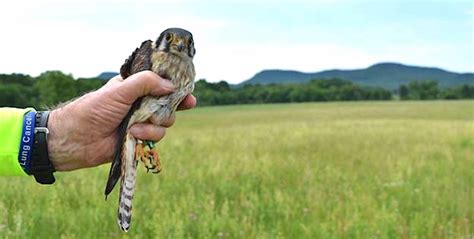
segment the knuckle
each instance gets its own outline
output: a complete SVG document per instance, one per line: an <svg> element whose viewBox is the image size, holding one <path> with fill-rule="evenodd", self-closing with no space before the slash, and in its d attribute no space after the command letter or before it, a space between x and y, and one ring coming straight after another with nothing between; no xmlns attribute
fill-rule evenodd
<svg viewBox="0 0 474 239"><path fill-rule="evenodd" d="M148 72L141 72L137 73L136 77L137 77L136 79L139 83L143 85L147 85L150 81L152 78L150 77L152 77L150 73Z"/></svg>
<svg viewBox="0 0 474 239"><path fill-rule="evenodd" d="M152 71L148 70L140 72L142 78L146 81L150 81L150 82L155 80L160 77Z"/></svg>

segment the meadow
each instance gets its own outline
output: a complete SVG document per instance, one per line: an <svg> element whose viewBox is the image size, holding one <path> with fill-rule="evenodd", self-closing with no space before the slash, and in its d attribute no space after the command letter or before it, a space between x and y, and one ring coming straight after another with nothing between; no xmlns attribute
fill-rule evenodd
<svg viewBox="0 0 474 239"><path fill-rule="evenodd" d="M163 170L159 175L148 174L141 166L135 196L131 231L125 234L116 226L117 188L105 202L103 192L110 165L66 173L56 173L57 183L53 186L39 186L32 178L0 177L0 238L439 238L474 238L474 101L391 102L355 102L249 105L214 107L201 107L178 114L176 124L167 132L167 136L160 144Z"/></svg>

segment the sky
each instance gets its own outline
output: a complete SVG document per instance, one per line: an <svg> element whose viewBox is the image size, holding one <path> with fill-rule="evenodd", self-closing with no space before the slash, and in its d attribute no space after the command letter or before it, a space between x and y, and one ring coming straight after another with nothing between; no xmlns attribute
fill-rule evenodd
<svg viewBox="0 0 474 239"><path fill-rule="evenodd" d="M197 52L194 61L197 74L196 79L205 79L212 82L224 80L234 84L248 79L263 69L284 69L311 72L332 69L349 69L364 68L379 62L395 62L412 65L437 67L456 72L474 72L474 1L439 1L375 0L361 1L337 0L329 1L303 0L283 1L233 0L228 1L184 0L165 1L161 0L24 0L11 0L0 3L0 73L22 73L36 76L48 70L58 70L76 77L93 77L105 71L118 71L126 58L146 39L155 40L164 29L171 27L180 27L193 32Z"/></svg>

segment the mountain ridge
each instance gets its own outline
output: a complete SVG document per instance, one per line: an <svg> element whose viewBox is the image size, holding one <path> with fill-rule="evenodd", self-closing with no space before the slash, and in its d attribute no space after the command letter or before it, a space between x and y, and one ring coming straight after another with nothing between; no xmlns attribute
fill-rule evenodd
<svg viewBox="0 0 474 239"><path fill-rule="evenodd" d="M381 87L385 89L394 90L398 89L401 84L408 84L412 81L419 80L436 80L441 88L457 86L465 84L474 85L474 73L469 72L459 73L448 71L438 67L430 67L409 65L393 62L382 62L370 66L366 68L356 69L332 69L315 72L303 72L294 70L272 69L263 70L257 73L251 78L235 85L232 87L239 87L248 84L298 84L307 82L313 79L327 79L338 78L351 81L358 84L368 86ZM106 81L119 73L115 72L103 72L96 77Z"/></svg>
<svg viewBox="0 0 474 239"><path fill-rule="evenodd" d="M396 89L402 84L407 84L412 81L419 80L433 80L438 82L440 86L444 88L454 86L465 84L474 84L474 73L458 73L452 72L436 67L432 67L414 66L391 62L383 62L361 69L353 69L349 70L333 69L310 73L308 73L292 70L286 70L276 69L260 71L251 78L239 84L241 86L247 84L279 84L304 83L314 79L321 79L340 78L345 80L349 80L362 85L380 87L392 90Z"/></svg>

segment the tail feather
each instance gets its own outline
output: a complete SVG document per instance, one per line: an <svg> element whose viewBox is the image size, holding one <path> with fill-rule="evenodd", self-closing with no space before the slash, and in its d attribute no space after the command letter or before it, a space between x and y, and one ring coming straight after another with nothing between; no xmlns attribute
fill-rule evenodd
<svg viewBox="0 0 474 239"><path fill-rule="evenodd" d="M121 182L119 199L118 216L118 224L123 231L127 232L130 228L132 212L132 203L137 173L137 162L135 158L135 151L136 139L128 133L127 133L124 145L123 146L123 153L124 161L122 167L123 176L121 178Z"/></svg>
<svg viewBox="0 0 474 239"><path fill-rule="evenodd" d="M123 120L118 127L118 141L115 148L114 153L113 159L109 173L109 175L104 194L106 195L106 199L108 194L112 191L119 179L121 175L122 161L122 154L127 130L130 123L130 120L133 114L140 106L143 98L139 98L133 103L131 108Z"/></svg>

